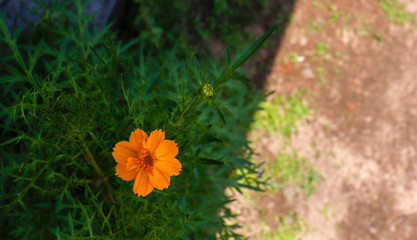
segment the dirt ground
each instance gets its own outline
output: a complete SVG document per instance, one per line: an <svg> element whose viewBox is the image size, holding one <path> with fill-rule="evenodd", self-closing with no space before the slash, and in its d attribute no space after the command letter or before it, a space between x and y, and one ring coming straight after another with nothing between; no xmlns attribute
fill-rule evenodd
<svg viewBox="0 0 417 240"><path fill-rule="evenodd" d="M314 240L336 240L417 239L417 23L401 25L391 22L375 0L298 0L294 7L291 23L288 27L271 71L267 78L266 91L274 90L278 94L289 94L300 89L308 89L309 105L313 111L306 122L300 124L297 131L291 138L291 143L301 156L306 157L322 176L317 185L317 190L308 200L299 193L287 188L277 193L252 193L250 202L246 197L235 195L237 202L232 205L233 209L241 214L237 219L243 226L242 232L252 239L259 239L263 231L270 231L279 226L276 218L286 216L292 211L302 219L303 230L299 239ZM253 144L260 160L274 159L282 146L282 140L266 135ZM417 0L400 0L406 5L406 10L417 18ZM283 61L284 56L295 55L296 61ZM261 218L266 220L267 226L261 224Z"/></svg>

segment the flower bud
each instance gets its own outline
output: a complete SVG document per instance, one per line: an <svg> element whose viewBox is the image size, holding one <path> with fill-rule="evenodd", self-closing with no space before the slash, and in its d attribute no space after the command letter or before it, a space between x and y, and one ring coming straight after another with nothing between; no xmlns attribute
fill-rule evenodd
<svg viewBox="0 0 417 240"><path fill-rule="evenodd" d="M209 97L213 96L213 91L214 93L213 87L209 84L202 84L199 89L199 93L203 96L205 97Z"/></svg>

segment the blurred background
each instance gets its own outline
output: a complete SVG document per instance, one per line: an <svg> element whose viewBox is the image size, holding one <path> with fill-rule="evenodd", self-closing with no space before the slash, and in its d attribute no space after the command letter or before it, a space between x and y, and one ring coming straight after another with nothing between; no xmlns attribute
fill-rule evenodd
<svg viewBox="0 0 417 240"><path fill-rule="evenodd" d="M417 239L417 100L417 0L253 0L154 1L138 0L92 0L85 11L89 13L97 12L90 29L101 28L108 22L112 22L111 31L116 32L119 38L126 42L140 35L147 43L146 54L173 50L178 59L198 57L223 61L227 46L237 53L258 39L274 24L278 22L278 29L263 46L242 68L252 80L251 86L269 96L261 102L246 135L255 153L252 160L263 165L259 171L268 183L263 192L244 190L242 194L227 188L227 194L237 201L228 204L233 213L237 214L236 222L243 226L236 231L252 239L296 240L301 239L330 240ZM43 17L32 13L43 9L35 7L34 1L15 1L1 0L0 6L4 11L7 25L28 26L28 22L40 21Z"/></svg>

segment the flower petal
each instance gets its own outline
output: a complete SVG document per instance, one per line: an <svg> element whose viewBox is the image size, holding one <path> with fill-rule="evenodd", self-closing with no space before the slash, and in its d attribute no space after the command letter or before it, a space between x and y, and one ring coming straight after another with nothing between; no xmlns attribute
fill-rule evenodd
<svg viewBox="0 0 417 240"><path fill-rule="evenodd" d="M137 152L132 144L126 141L120 141L122 142L118 142L113 149L113 153L112 154L116 162L119 163L126 164L127 162L127 158L130 157L135 157L137 156Z"/></svg>
<svg viewBox="0 0 417 240"><path fill-rule="evenodd" d="M113 152L112 154L116 162L120 164L126 164L127 162L127 157L122 156L117 154L118 153Z"/></svg>
<svg viewBox="0 0 417 240"><path fill-rule="evenodd" d="M137 167L136 169L129 170L125 164L121 164L119 163L116 167L116 173L115 175L119 176L121 178L126 181L130 181L134 179L135 179L136 176L138 172L138 171Z"/></svg>
<svg viewBox="0 0 417 240"><path fill-rule="evenodd" d="M149 147L152 152L155 152L158 147L163 141L165 137L165 133L161 130L154 130L150 135L147 142L147 146Z"/></svg>
<svg viewBox="0 0 417 240"><path fill-rule="evenodd" d="M118 142L113 149L114 152L119 155L127 158L128 157L136 157L137 155L137 151L138 149L132 144L126 141L120 141L122 142Z"/></svg>
<svg viewBox="0 0 417 240"><path fill-rule="evenodd" d="M158 159L166 158L170 159L175 157L178 153L178 149L177 145L174 141L170 140L164 140L158 147L156 150L155 154Z"/></svg>
<svg viewBox="0 0 417 240"><path fill-rule="evenodd" d="M143 143L147 141L148 139L148 135L142 130L138 128L139 129L137 129L133 131L132 132L128 141L136 146L138 146Z"/></svg>
<svg viewBox="0 0 417 240"><path fill-rule="evenodd" d="M167 158L162 160L158 159L155 163L155 168L157 168L161 171L169 175L169 176L178 175L179 175L180 172L182 167L181 163L175 158Z"/></svg>
<svg viewBox="0 0 417 240"><path fill-rule="evenodd" d="M149 180L149 178L145 170L143 169L141 169L137 174L133 187L133 192L139 196L143 196L144 197L150 193L154 188L151 184Z"/></svg>
<svg viewBox="0 0 417 240"><path fill-rule="evenodd" d="M170 183L170 176L166 173L162 171L161 172L158 168L154 168L153 170L153 174L149 175L149 179L151 184L156 188L160 190L163 190L164 188L168 188L168 187Z"/></svg>

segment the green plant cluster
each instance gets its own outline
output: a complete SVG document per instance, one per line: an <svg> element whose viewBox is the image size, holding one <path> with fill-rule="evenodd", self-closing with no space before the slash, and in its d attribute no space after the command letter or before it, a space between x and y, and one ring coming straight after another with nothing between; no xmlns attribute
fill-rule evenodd
<svg viewBox="0 0 417 240"><path fill-rule="evenodd" d="M43 18L27 33L18 28L11 31L6 27L3 14L0 20L0 87L2 96L0 106L1 141L0 147L0 233L3 239L218 239L240 238L234 231L237 225L226 225L225 219L234 217L225 204L232 201L224 192L225 187L258 189L264 183L256 178L257 166L248 161L251 153L244 136L262 95L244 85L245 77L236 71L261 45L272 34L273 28L233 61L228 49L224 67L209 60L203 62L187 60L179 61L174 51L146 52L149 43L143 35L128 42L120 42L114 34L109 34L109 25L100 31L91 26L92 16L84 16L83 11L88 1L72 1L58 1L53 5L44 6ZM116 163L111 154L115 143L128 139L131 131L139 127L148 133L156 129L165 130L167 139L175 140L179 147L178 158L183 167L180 175L172 177L169 189L164 191L155 190L146 197L139 197L132 192L133 182L126 182L115 176ZM234 174L236 169L255 174L241 175Z"/></svg>
<svg viewBox="0 0 417 240"><path fill-rule="evenodd" d="M399 25L403 25L407 23L415 24L416 20L413 14L407 12L405 9L404 5L399 2L396 0L378 0L379 5L381 8L386 14L389 20L394 23Z"/></svg>

